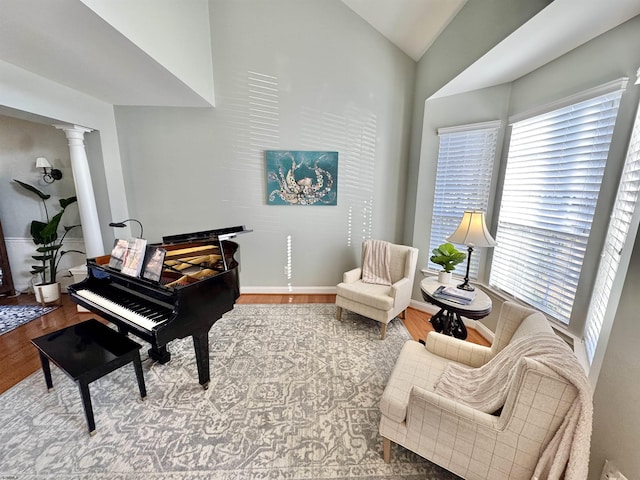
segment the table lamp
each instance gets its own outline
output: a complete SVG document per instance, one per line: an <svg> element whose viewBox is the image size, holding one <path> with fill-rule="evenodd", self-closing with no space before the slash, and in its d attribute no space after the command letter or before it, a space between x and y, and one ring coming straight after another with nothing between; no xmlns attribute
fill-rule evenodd
<svg viewBox="0 0 640 480"><path fill-rule="evenodd" d="M471 291L476 290L473 286L469 284L469 274L470 260L474 247L492 247L496 245L496 242L490 234L486 226L484 212L478 211L465 211L461 221L454 233L447 237L447 241L457 244L468 246L467 264L465 278L462 284L457 285L457 288L464 290Z"/></svg>

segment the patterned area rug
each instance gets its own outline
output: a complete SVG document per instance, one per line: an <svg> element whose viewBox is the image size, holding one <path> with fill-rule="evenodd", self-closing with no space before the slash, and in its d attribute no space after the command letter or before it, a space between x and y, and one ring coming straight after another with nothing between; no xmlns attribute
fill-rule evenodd
<svg viewBox="0 0 640 480"><path fill-rule="evenodd" d="M8 332L16 328L58 308L57 306L42 307L40 306L0 306L0 335Z"/></svg>
<svg viewBox="0 0 640 480"><path fill-rule="evenodd" d="M204 480L289 479L456 479L453 475L400 447L392 448L392 464L385 464L381 456L382 440L378 433L380 395L402 345L410 337L400 321L390 323L385 341L379 340L379 324L346 311L340 323L334 318L335 305L238 305L214 325L210 332L211 383L207 391L198 384L194 352L191 339L177 340L168 345L173 357L167 365L152 364L143 345L143 367L149 397L141 402L132 365L128 365L90 385L98 433L89 437L78 389L57 367L52 367L54 390L47 394L42 372L37 372L0 396L0 478L27 479Z"/></svg>

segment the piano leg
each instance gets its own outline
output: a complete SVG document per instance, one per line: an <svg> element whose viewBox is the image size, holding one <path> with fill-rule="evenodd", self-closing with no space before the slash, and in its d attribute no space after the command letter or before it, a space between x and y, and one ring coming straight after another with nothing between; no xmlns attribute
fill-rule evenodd
<svg viewBox="0 0 640 480"><path fill-rule="evenodd" d="M208 389L210 378L209 359L208 330L203 333L199 333L192 336L193 340L196 357L196 361L198 370L199 382L205 390Z"/></svg>
<svg viewBox="0 0 640 480"><path fill-rule="evenodd" d="M164 364L169 362L171 358L171 353L167 349L166 345L161 346L153 346L148 350L148 354L150 358L159 363Z"/></svg>

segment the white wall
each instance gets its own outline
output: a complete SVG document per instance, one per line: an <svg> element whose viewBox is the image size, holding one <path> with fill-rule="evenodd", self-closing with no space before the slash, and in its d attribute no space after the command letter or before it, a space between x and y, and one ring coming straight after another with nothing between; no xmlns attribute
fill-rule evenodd
<svg viewBox="0 0 640 480"><path fill-rule="evenodd" d="M13 182L14 178L30 184L53 197L46 203L53 209L57 209L59 199L75 195L75 191L66 137L63 132L51 126L0 115L0 190L0 218L3 224L3 230L6 237L25 237L30 238L29 227L31 220L44 218L45 213L40 199ZM42 170L35 167L36 157L45 156L53 166L62 172L64 178L51 184L46 184L42 178ZM69 224L79 223L77 208L70 207L65 214L65 221ZM72 236L79 236L79 231Z"/></svg>
<svg viewBox="0 0 640 480"><path fill-rule="evenodd" d="M449 97L434 99L425 101L420 163L417 178L416 201L416 214L413 222L414 228L413 245L420 249L419 266L426 269L430 254L429 243L432 218L432 208L435 190L435 183L439 145L438 128L479 123L500 120L504 121L508 110L510 85L503 85ZM495 161L492 192L495 192L499 170L499 165L501 150L500 146L504 133L503 127L498 137L498 148ZM465 262L458 267L454 273L462 279L464 275ZM479 255L484 260L488 249L479 248L474 251L474 255ZM414 298L420 295L419 284L414 285ZM491 224L491 207L487 213L487 223ZM493 193L489 201L490 208L493 203ZM490 320L487 325L491 326Z"/></svg>
<svg viewBox="0 0 640 480"><path fill-rule="evenodd" d="M24 70L4 61L0 60L0 114L30 119L48 125L59 123L75 124L96 130L85 135L85 141L88 159L96 194L101 225L107 225L111 218L123 219L128 217L127 200L123 180L113 107L108 104ZM107 227L102 230L105 245L111 245L114 233Z"/></svg>
<svg viewBox="0 0 640 480"><path fill-rule="evenodd" d="M635 74L640 64L640 16L629 21L511 84L425 102L421 153L416 185L417 207L432 199L437 145L436 128L471 123L496 115L505 122L510 115L526 112L530 109L624 76L630 77L631 81L622 99L593 231L601 237L607 227L610 208L616 193L618 179L626 152L633 120L640 97L640 86L634 86ZM637 293L640 275L640 254L637 247L632 256L628 274L619 280L623 286L622 295L610 336L604 335L599 349L602 365L594 396L594 423L589 480L598 479L605 459L613 460L628 478L640 478L640 460L634 451L640 442L640 387L637 381L640 362L637 345L640 341L640 325L636 319L640 304ZM595 275L602 238L590 243L582 275L588 280ZM572 317L577 320L571 329L579 335L590 291L588 286L579 292L579 303ZM414 222L414 242L418 245L429 233L429 220L416 211ZM499 191L502 174L496 171ZM505 151L501 160L503 167Z"/></svg>
<svg viewBox="0 0 640 480"><path fill-rule="evenodd" d="M32 220L45 221L45 212L40 198L12 182L16 179L30 184L52 197L46 202L50 217L59 212L59 199L75 196L73 174L70 164L69 151L64 133L52 126L0 115L0 214L14 285L17 290L24 291L28 289L34 277L30 274L31 266L37 264L30 256L37 254L28 228ZM39 156L45 156L54 168L60 169L63 175L63 179L47 185L42 178L42 169L35 169L35 159ZM64 243L64 250L74 249L85 251L80 229L73 229ZM62 225L74 225L80 223L77 204L68 207L62 220ZM84 262L84 256L75 254L70 254L63 257L60 264L60 271L63 275L65 268ZM40 281L36 276L36 283Z"/></svg>
<svg viewBox="0 0 640 480"><path fill-rule="evenodd" d="M173 0L137 0L133 2L126 0L80 0L159 63L211 104L215 105L210 37L208 4L207 0L191 0L187 2L177 2Z"/></svg>
<svg viewBox="0 0 640 480"><path fill-rule="evenodd" d="M601 336L596 356L601 365L594 394L594 415L589 480L599 479L605 459L613 460L628 479L640 478L640 459L636 452L636 445L640 444L640 385L637 380L640 373L640 325L638 321L640 276L640 250L636 237L635 248L632 240L624 249L633 249L626 277L620 279L622 292L613 323L603 329L611 334ZM603 186L600 196L610 200L615 194L620 167L625 157L633 120L640 100L640 86L633 84L636 72L640 64L640 16L631 20L527 77L514 88L513 108L528 108L536 97L545 98L555 90L564 93L573 84L582 89L590 83L599 83L617 77L626 76L630 77L630 84L622 100L609 161L617 165L617 173L604 177L608 187ZM606 229L608 217L605 212L604 218L595 228ZM588 271L582 274L593 275Z"/></svg>
<svg viewBox="0 0 640 480"><path fill-rule="evenodd" d="M152 242L161 236L241 224L255 231L238 239L241 246L241 284L245 292L250 287L281 289L325 286L333 289L346 269L359 262L361 239L371 236L400 242L403 222L408 136L415 63L339 1L282 0L237 2L212 0L210 10L217 104L215 109L116 107L116 117L131 215L144 223L146 235ZM266 205L265 149L318 150L339 151L338 206L303 207ZM292 279L286 277L288 236L291 240Z"/></svg>
<svg viewBox="0 0 640 480"><path fill-rule="evenodd" d="M550 3L549 0L531 0L524 2L516 2L509 0L484 0L482 1L469 1L465 5L419 61L416 74L416 85L411 130L409 174L409 182L407 186L407 202L405 232L406 238L416 238L424 234L414 223L432 203L424 204L424 198L418 198L418 176L424 160L422 145L424 127L423 123L430 115L425 109L427 99L437 91ZM461 115L468 112L473 116L473 106L469 109L462 107ZM431 157L428 161L435 163L437 157Z"/></svg>

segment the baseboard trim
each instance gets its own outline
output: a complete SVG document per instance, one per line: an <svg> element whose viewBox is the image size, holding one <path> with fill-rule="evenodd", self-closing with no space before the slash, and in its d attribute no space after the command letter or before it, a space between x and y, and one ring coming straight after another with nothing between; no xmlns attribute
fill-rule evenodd
<svg viewBox="0 0 640 480"><path fill-rule="evenodd" d="M306 294L310 295L317 294L336 294L336 286L330 286L325 287L313 286L309 287L295 286L241 286L240 291L241 294L277 294L281 295L294 294ZM476 330L481 336L491 343L494 338L494 334L490 329L480 322L469 319L463 317L463 321L466 327ZM438 312L439 309L435 306L430 304L412 299L409 306L415 309L432 315Z"/></svg>
<svg viewBox="0 0 640 480"><path fill-rule="evenodd" d="M336 286L328 287L309 287L277 286L263 286L259 287L251 286L240 286L240 294L306 294L310 295L317 294L336 294Z"/></svg>
<svg viewBox="0 0 640 480"><path fill-rule="evenodd" d="M494 338L494 333L490 329L480 322L463 317L462 318L466 328L476 330L482 337L490 343L492 343ZM411 300L410 306L415 309L433 315L439 311L439 308L433 305L427 303L414 300Z"/></svg>
<svg viewBox="0 0 640 480"><path fill-rule="evenodd" d="M30 273L31 265L35 263L31 256L35 254L35 247L31 238L21 237L5 237L5 245L6 247L12 274L13 283L16 290L22 292L32 292L32 285L40 280ZM63 292L68 284L72 283L70 274L68 274L68 269L74 266L87 263L85 255L72 252L62 258L58 267L58 281L61 281ZM64 250L70 250L85 251L84 239L75 237L69 237L64 239Z"/></svg>

